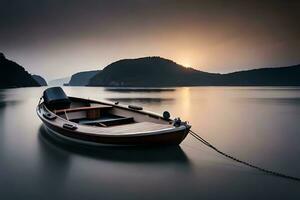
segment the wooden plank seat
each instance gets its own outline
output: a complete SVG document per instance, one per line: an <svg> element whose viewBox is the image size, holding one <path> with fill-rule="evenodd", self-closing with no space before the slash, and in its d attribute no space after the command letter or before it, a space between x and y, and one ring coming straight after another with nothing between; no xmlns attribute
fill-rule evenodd
<svg viewBox="0 0 300 200"><path fill-rule="evenodd" d="M108 118L93 120L83 120L79 121L79 124L84 125L96 125L98 124L106 126L120 125L125 124L132 123L134 122L134 118L132 117L119 117L115 118Z"/></svg>
<svg viewBox="0 0 300 200"><path fill-rule="evenodd" d="M57 114L61 114L67 112L67 113L72 112L85 111L103 109L107 109L112 108L112 106L106 105L99 105L97 106L78 107L72 108L58 110L54 110L55 113Z"/></svg>

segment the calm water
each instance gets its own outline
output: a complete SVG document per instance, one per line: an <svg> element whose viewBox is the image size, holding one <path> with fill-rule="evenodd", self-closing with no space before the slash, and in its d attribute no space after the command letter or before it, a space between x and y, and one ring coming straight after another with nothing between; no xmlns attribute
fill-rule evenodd
<svg viewBox="0 0 300 200"><path fill-rule="evenodd" d="M233 162L219 155L196 141L190 136L177 148L143 149L124 149L116 148L90 149L65 145L49 138L35 112L35 107L44 88L28 88L22 89L0 90L0 199L201 199L300 199L300 183L270 176ZM300 177L300 88L271 88L208 87L176 88L172 90L142 90L138 91L95 88L66 87L65 91L70 95L101 100L120 101L121 103L142 105L147 109L160 113L167 110L175 117L179 116L183 119L189 121L194 131L198 132L209 141L224 151L245 160L249 160L258 165Z"/></svg>

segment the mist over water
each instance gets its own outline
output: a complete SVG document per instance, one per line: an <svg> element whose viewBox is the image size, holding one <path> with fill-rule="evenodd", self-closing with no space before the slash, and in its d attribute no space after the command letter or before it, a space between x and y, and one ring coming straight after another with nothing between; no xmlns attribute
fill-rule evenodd
<svg viewBox="0 0 300 200"><path fill-rule="evenodd" d="M268 175L233 162L217 154L189 136L183 142L179 147L165 148L102 148L94 149L66 144L49 137L37 116L35 110L37 103L45 88L23 88L19 89L0 90L0 199L122 199L126 198L131 199L233 199L300 199L299 183ZM142 106L148 110L161 113L167 109L173 117L178 117L191 123L192 129L220 149L241 159L250 161L256 165L300 177L300 123L300 87L190 87L166 89L138 89L130 88L122 89L110 88L64 87L67 95L98 100L118 101L122 104L134 104Z"/></svg>

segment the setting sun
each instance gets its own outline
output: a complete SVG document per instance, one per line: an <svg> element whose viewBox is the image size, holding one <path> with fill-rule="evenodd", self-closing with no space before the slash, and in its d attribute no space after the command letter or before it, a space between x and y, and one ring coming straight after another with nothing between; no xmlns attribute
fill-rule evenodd
<svg viewBox="0 0 300 200"><path fill-rule="evenodd" d="M190 63L188 62L182 62L182 65L187 68L191 67Z"/></svg>
<svg viewBox="0 0 300 200"><path fill-rule="evenodd" d="M187 68L192 66L192 61L191 56L179 56L179 57L174 59L176 62L177 60L177 63Z"/></svg>

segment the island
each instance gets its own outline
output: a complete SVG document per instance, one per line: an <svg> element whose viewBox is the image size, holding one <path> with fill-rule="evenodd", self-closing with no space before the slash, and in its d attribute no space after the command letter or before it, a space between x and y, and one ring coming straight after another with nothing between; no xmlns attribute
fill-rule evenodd
<svg viewBox="0 0 300 200"><path fill-rule="evenodd" d="M191 68L182 66L171 60L159 57L142 57L144 58L130 59L126 59L120 60L109 65L92 77L86 86L105 86L128 87L164 87L187 86L300 86L300 65L289 66L287 67L265 68L234 72L225 74L204 72Z"/></svg>

